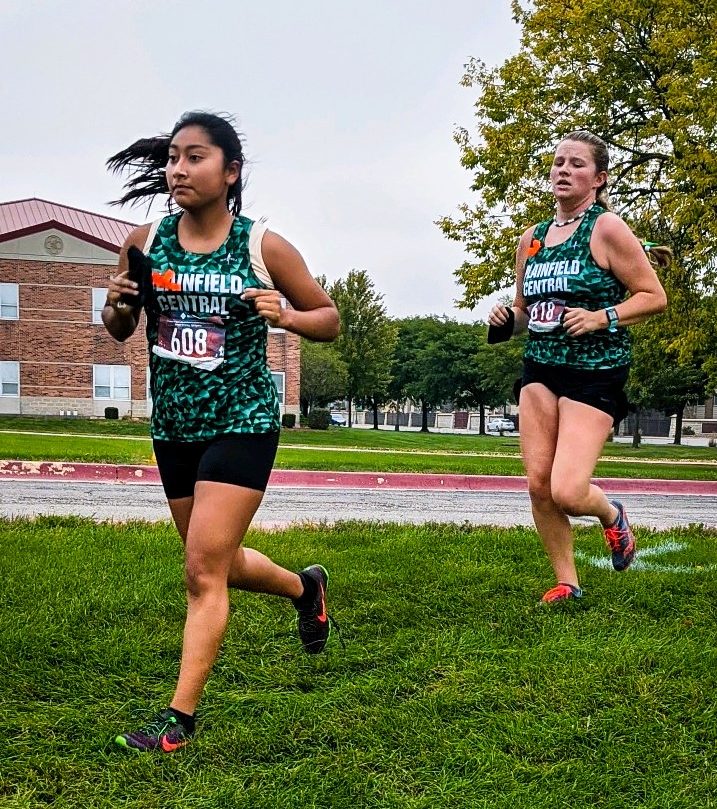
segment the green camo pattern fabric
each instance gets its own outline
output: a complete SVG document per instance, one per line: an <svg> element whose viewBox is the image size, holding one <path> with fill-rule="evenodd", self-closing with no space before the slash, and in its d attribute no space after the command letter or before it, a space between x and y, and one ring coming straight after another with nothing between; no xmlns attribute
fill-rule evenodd
<svg viewBox="0 0 717 809"><path fill-rule="evenodd" d="M266 287L252 271L249 249L249 234L254 221L242 216L236 216L227 241L211 254L198 254L185 251L180 245L177 230L180 214L166 216L161 222L149 251L153 272L152 296L147 305L147 335L150 352L151 393L153 402L151 436L159 440L199 441L230 433L266 433L280 430L278 394L268 366L266 352L268 328L265 319L256 313L253 303L240 300L241 289L249 287ZM226 327L224 361L214 370L205 370L155 354L152 350L157 341L160 312L170 314L192 306L196 316L207 319L212 315L221 317ZM185 290L175 296L162 281L180 276L212 278L213 292L193 292Z"/></svg>
<svg viewBox="0 0 717 809"><path fill-rule="evenodd" d="M594 311L617 305L625 298L626 288L611 272L596 263L590 251L590 239L595 223L605 209L595 203L585 214L571 237L561 244L551 247L542 246L536 255L527 259L523 288L524 297L529 306L539 301L555 299L564 300L568 306ZM617 332L609 332L605 329L575 337L570 336L560 327L553 332L539 333L529 332L524 356L538 363L590 370L617 368L630 364L631 359L630 338L626 328L619 326ZM533 237L542 243L553 219L537 224Z"/></svg>

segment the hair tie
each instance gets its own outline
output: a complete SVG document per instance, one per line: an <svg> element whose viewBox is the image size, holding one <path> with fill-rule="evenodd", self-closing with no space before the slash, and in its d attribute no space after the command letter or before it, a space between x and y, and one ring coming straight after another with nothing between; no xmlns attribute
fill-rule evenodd
<svg viewBox="0 0 717 809"><path fill-rule="evenodd" d="M650 242L646 241L642 243L643 249L645 253L649 253L651 249L652 248L658 246L658 244L654 242Z"/></svg>

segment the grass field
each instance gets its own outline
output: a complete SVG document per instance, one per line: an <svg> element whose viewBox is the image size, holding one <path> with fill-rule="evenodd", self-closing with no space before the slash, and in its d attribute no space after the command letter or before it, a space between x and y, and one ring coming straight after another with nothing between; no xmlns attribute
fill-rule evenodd
<svg viewBox="0 0 717 809"><path fill-rule="evenodd" d="M327 431L283 430L276 468L350 471L517 475L523 474L517 437L475 436L344 429L337 428ZM145 464L152 462L152 449L147 433L147 425L128 422L2 417L0 421L0 458L9 459ZM622 444L608 443L596 472L598 476L617 477L717 480L717 449L704 447L644 446L636 450ZM72 435L59 435L68 424L71 428ZM100 427L107 432L104 436L97 432Z"/></svg>
<svg viewBox="0 0 717 809"><path fill-rule="evenodd" d="M282 430L281 446L335 447L347 449L371 449L410 452L462 453L473 452L514 455L519 455L519 438L510 436L427 433L386 430L331 428L327 431L302 429ZM148 423L119 420L46 418L0 415L0 441L5 442L8 431L24 431L96 435L149 437ZM616 458L681 460L717 462L717 448L676 445L643 445L636 449L625 443L607 443L604 455Z"/></svg>
<svg viewBox="0 0 717 809"><path fill-rule="evenodd" d="M0 522L0 665L0 805L3 809L119 807L200 807L208 809L437 809L441 808L542 809L564 806L610 809L682 809L714 806L717 793L717 591L715 534L694 529L639 535L642 548L678 541L683 549L650 558L678 568L618 574L583 565L584 601L548 609L535 604L551 581L547 564L533 531L430 525L419 527L354 523L251 534L248 542L292 569L321 560L331 572L330 606L343 630L345 650L333 638L326 653L313 659L302 654L294 634L292 608L281 600L235 593L229 633L201 709L200 732L191 747L169 758L133 756L110 743L116 733L130 728L168 699L176 672L184 612L180 545L168 524L114 526L75 519L48 519ZM605 555L597 530L579 530L579 547L588 554Z"/></svg>

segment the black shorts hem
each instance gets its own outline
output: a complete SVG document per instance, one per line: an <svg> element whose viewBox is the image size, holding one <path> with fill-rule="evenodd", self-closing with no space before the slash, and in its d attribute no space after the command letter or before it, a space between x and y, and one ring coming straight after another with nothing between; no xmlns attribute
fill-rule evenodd
<svg viewBox="0 0 717 809"><path fill-rule="evenodd" d="M270 476L278 447L279 432L263 433L235 433L217 436L206 441L192 442L153 440L154 450L160 476L167 499L174 500L193 496L195 484L200 481L225 483L264 492Z"/></svg>
<svg viewBox="0 0 717 809"><path fill-rule="evenodd" d="M611 416L615 427L625 418L628 412L628 402L624 389L629 373L629 366L621 366L616 368L591 370L549 365L525 359L521 387L534 383L542 384L558 398L565 398L588 405Z"/></svg>

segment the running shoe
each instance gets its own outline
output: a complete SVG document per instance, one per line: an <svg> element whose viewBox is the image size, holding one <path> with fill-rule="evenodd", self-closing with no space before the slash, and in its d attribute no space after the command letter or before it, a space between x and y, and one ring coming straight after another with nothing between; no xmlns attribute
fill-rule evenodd
<svg viewBox="0 0 717 809"><path fill-rule="evenodd" d="M304 650L310 654L320 653L324 649L329 637L331 629L331 621L326 608L326 592L328 584L328 573L321 565L314 565L304 569L302 573L315 581L317 585L316 594L311 604L304 608L297 608L298 614L298 631Z"/></svg>
<svg viewBox="0 0 717 809"><path fill-rule="evenodd" d="M146 725L135 732L120 735L115 738L115 742L121 746L139 752L158 751L166 753L171 753L187 745L191 739L191 734L178 719L171 710L165 709Z"/></svg>
<svg viewBox="0 0 717 809"><path fill-rule="evenodd" d="M561 582L545 593L541 599L541 603L548 604L566 600L582 598L583 592L580 587Z"/></svg>
<svg viewBox="0 0 717 809"><path fill-rule="evenodd" d="M634 558L636 550L635 538L630 528L623 505L618 501L614 500L610 503L618 509L618 515L614 523L609 527L604 529L605 540L611 552L613 568L617 571L624 571L630 566Z"/></svg>

